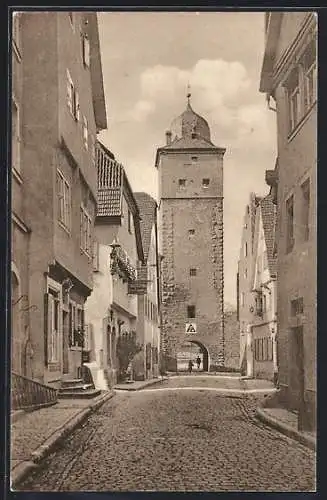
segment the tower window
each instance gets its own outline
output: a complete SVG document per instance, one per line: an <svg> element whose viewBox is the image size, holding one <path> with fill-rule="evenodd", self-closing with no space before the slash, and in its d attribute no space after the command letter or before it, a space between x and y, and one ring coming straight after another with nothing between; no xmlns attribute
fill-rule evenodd
<svg viewBox="0 0 327 500"><path fill-rule="evenodd" d="M190 276L196 276L197 274L197 269L195 268L190 268L190 271L189 272Z"/></svg>
<svg viewBox="0 0 327 500"><path fill-rule="evenodd" d="M202 179L202 187L207 188L209 186L210 182L210 180L206 178Z"/></svg>
<svg viewBox="0 0 327 500"><path fill-rule="evenodd" d="M187 306L187 317L190 318L195 318L195 306L193 305L189 306Z"/></svg>
<svg viewBox="0 0 327 500"><path fill-rule="evenodd" d="M179 187L185 187L186 185L186 179L179 179L178 184L179 182Z"/></svg>

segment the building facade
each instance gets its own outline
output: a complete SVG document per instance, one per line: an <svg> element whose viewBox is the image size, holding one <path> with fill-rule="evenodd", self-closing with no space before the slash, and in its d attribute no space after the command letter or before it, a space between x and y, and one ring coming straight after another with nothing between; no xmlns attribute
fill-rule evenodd
<svg viewBox="0 0 327 500"><path fill-rule="evenodd" d="M266 178L277 205L277 228L276 232L278 285L277 302L279 384L281 391L281 399L288 408L298 412L300 428L313 429L316 424L316 296L317 292L316 281L316 185L317 139L317 56L316 52L317 26L316 14L312 12L266 12L266 39L260 86L260 91L266 93L270 107L276 110L277 124L278 162L274 171L267 171Z"/></svg>
<svg viewBox="0 0 327 500"><path fill-rule="evenodd" d="M166 133L166 145L157 149L156 164L159 175L159 231L160 253L163 257L161 266L162 278L162 346L165 353L169 369L176 370L177 362L177 353L186 341L190 341L200 346L203 354L203 367L206 371L213 365L224 365L224 333L223 314L224 310L223 287L223 158L226 149L217 147L211 142L209 126L205 120L195 113L188 101L186 110L172 123L171 130Z"/></svg>
<svg viewBox="0 0 327 500"><path fill-rule="evenodd" d="M254 298L252 292L252 282L254 259L253 260L254 250L255 220L256 216L256 211L261 198L254 193L250 194L249 202L246 206L243 223L240 252L238 264L237 281L237 314L239 326L240 338L240 370L243 375L253 376L253 360L251 344L248 344L249 334L249 326L252 322L254 306Z"/></svg>
<svg viewBox="0 0 327 500"><path fill-rule="evenodd" d="M249 336L249 343L251 346L251 360L252 364L251 371L255 378L261 378L277 382L277 291L276 256L274 243L275 235L276 209L269 195L260 200L256 213L251 287L254 306L251 307L252 321L248 330Z"/></svg>
<svg viewBox="0 0 327 500"><path fill-rule="evenodd" d="M93 290L86 303L86 321L91 347L90 360L94 362L95 367L102 371L109 386L115 385L119 369L116 351L118 337L124 333L137 332L138 303L136 286L137 282L137 271L144 260L140 228L139 211L124 169L114 156L105 146L98 141L96 151L96 156L98 175L98 203L95 224L95 234L93 272ZM98 380L105 385L102 375L94 377L96 384Z"/></svg>
<svg viewBox="0 0 327 500"><path fill-rule="evenodd" d="M20 345L22 372L39 381L57 384L63 375L76 376L81 363L82 335L84 324L84 304L92 289L92 242L96 203L96 185L95 146L96 134L107 126L102 76L98 29L96 13L84 12L23 12L14 20L13 64L13 105L12 109L13 153L13 196L12 257L13 303L24 304L24 308L13 306L13 338L18 338L16 332L21 330ZM17 347L13 354L13 368L17 369L16 356Z"/></svg>
<svg viewBox="0 0 327 500"><path fill-rule="evenodd" d="M138 192L134 194L139 210L141 220L140 221L142 239L144 255L144 265L139 269L138 278L144 280L146 293L142 294L138 293L138 324L137 328L139 341L143 346L143 351L140 357L143 361L143 366L140 365L139 376L143 374L143 378L150 378L157 377L159 373L160 333L159 270L158 240L157 227L157 203L151 196L143 192Z"/></svg>

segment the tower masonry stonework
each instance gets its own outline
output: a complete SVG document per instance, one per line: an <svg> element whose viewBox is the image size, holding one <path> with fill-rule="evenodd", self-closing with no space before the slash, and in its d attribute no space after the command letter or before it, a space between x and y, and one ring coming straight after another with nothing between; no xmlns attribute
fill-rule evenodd
<svg viewBox="0 0 327 500"><path fill-rule="evenodd" d="M161 328L162 352L174 363L184 343L190 341L199 346L203 354L203 370L209 370L212 365L223 366L225 357L224 332L224 285L223 262L223 160L225 148L217 147L211 142L209 126L205 119L196 114L188 101L186 111L172 122L171 129L166 134L166 145L157 149L156 162L159 176L159 250L162 257L161 268L162 324Z"/></svg>

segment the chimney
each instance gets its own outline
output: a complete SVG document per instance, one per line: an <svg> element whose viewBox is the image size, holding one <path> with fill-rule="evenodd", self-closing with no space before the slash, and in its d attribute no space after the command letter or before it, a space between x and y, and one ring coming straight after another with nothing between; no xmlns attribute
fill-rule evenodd
<svg viewBox="0 0 327 500"><path fill-rule="evenodd" d="M167 132L166 130L166 145L170 145L172 141L172 133L169 129Z"/></svg>

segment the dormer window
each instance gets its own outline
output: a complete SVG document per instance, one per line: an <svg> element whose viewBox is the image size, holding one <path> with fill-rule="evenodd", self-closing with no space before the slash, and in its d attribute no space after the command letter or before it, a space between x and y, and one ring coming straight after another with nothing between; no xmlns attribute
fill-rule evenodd
<svg viewBox="0 0 327 500"><path fill-rule="evenodd" d="M208 188L210 183L210 180L208 178L204 178L203 180L202 178L202 187L204 188Z"/></svg>

